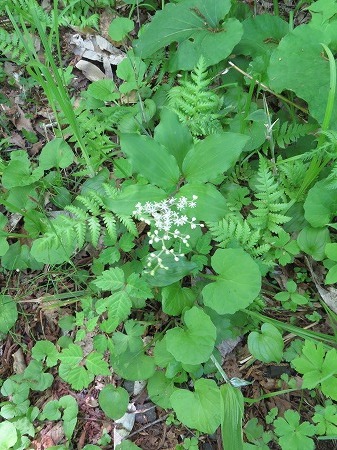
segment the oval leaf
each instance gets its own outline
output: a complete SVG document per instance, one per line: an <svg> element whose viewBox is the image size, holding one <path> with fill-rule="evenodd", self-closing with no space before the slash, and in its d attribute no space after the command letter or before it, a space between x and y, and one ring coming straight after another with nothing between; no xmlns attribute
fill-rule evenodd
<svg viewBox="0 0 337 450"><path fill-rule="evenodd" d="M275 362L279 363L281 361L283 354L284 343L281 334L276 327L270 324L266 323L261 326L261 333L255 332L251 332L248 337L248 347L253 356L261 361L268 363L269 362Z"/></svg>
<svg viewBox="0 0 337 450"><path fill-rule="evenodd" d="M127 410L128 405L129 401L129 397L128 393L125 389L121 387L117 387L117 388L112 385L106 385L101 391L98 398L99 404L106 416L112 419L119 419L124 415Z"/></svg>

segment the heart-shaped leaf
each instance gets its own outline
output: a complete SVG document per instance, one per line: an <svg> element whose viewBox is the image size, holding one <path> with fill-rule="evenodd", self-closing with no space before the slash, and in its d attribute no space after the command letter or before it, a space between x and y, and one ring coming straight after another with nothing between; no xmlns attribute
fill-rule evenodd
<svg viewBox="0 0 337 450"><path fill-rule="evenodd" d="M128 393L125 389L121 387L117 387L117 388L112 385L106 385L101 391L98 398L100 406L106 415L108 417L112 419L118 419L122 417L125 413L127 409L129 401L129 397Z"/></svg>
<svg viewBox="0 0 337 450"><path fill-rule="evenodd" d="M205 305L213 309L219 314L233 314L238 311L247 307L256 298L260 291L261 287L261 274L258 266L249 254L240 249L218 249L215 253L211 260L212 267L219 274L216 281L205 286L202 292Z"/></svg>
<svg viewBox="0 0 337 450"><path fill-rule="evenodd" d="M167 331L166 338L167 350L173 355L176 360L185 364L189 364L194 365L199 364L208 360L213 351L216 337L216 329L208 315L202 310L197 307L193 307L184 314L185 329L179 328L178 327Z"/></svg>
<svg viewBox="0 0 337 450"><path fill-rule="evenodd" d="M261 326L261 333L255 332L251 332L248 337L248 346L249 350L255 358L267 363L273 361L279 363L282 359L284 343L281 334L276 327L271 324L266 323Z"/></svg>
<svg viewBox="0 0 337 450"><path fill-rule="evenodd" d="M188 427L196 429L202 432L210 434L214 433L220 424L221 418L221 414L220 391L216 384L213 380L205 379L200 379L195 382L195 393L184 389L177 389L171 396L171 404L179 420Z"/></svg>

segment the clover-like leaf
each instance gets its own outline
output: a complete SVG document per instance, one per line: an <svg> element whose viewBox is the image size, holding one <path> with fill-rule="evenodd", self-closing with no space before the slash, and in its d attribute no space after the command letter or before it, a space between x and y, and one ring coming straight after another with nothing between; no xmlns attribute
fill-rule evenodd
<svg viewBox="0 0 337 450"><path fill-rule="evenodd" d="M220 249L216 251L211 260L212 267L218 274L216 281L205 286L202 292L205 305L213 309L219 314L233 314L238 311L247 307L259 294L261 287L261 276L260 271L257 265L250 255L240 249Z"/></svg>
<svg viewBox="0 0 337 450"><path fill-rule="evenodd" d="M213 351L216 337L216 329L208 315L204 311L197 307L193 307L184 314L185 329L176 327L166 332L166 340L167 350L173 355L176 360L185 364L189 364L194 365L199 364L208 360Z"/></svg>
<svg viewBox="0 0 337 450"><path fill-rule="evenodd" d="M221 420L221 414L220 391L216 384L213 380L205 379L198 379L194 384L195 393L184 389L177 389L171 396L171 404L178 418L184 425L198 430L202 432L210 434L214 433L220 424Z"/></svg>

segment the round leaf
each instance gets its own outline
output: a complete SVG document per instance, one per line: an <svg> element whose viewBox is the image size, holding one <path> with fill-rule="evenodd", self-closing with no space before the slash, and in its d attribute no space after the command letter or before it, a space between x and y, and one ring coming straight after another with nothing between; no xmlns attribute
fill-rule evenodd
<svg viewBox="0 0 337 450"><path fill-rule="evenodd" d="M248 347L253 356L261 361L268 363L273 361L278 363L282 360L284 343L281 334L276 327L270 324L266 323L261 326L261 333L255 332L251 332L248 337Z"/></svg>
<svg viewBox="0 0 337 450"><path fill-rule="evenodd" d="M176 389L172 380L168 379L163 372L157 371L148 381L147 390L150 398L154 403L158 405L162 408L167 409L171 408L170 396Z"/></svg>
<svg viewBox="0 0 337 450"><path fill-rule="evenodd" d="M329 230L326 228L315 228L307 226L302 229L297 238L297 242L301 250L311 256L317 261L320 261L324 259L325 255L324 248L325 250L325 245L329 242L330 238Z"/></svg>
<svg viewBox="0 0 337 450"><path fill-rule="evenodd" d="M10 296L6 295L0 295L0 312L1 310L0 319L0 333L6 334L12 327L15 323L18 317L17 307L15 302Z"/></svg>
<svg viewBox="0 0 337 450"><path fill-rule="evenodd" d="M196 429L202 432L210 434L214 433L220 424L221 418L221 413L220 392L216 384L213 380L204 379L200 379L195 382L195 393L182 389L176 390L171 396L171 403L179 421L188 427Z"/></svg>
<svg viewBox="0 0 337 450"><path fill-rule="evenodd" d="M10 422L9 421L5 421L1 423L0 424L0 450L7 450L13 447L17 441L18 438L16 429L14 425Z"/></svg>
<svg viewBox="0 0 337 450"><path fill-rule="evenodd" d="M98 398L100 406L106 415L108 417L112 419L118 419L122 417L125 413L127 409L129 401L129 397L128 393L124 388L120 387L115 388L113 385L106 385L101 391Z"/></svg>
<svg viewBox="0 0 337 450"><path fill-rule="evenodd" d="M247 307L259 294L261 287L261 275L258 266L252 258L247 253L240 249L218 249L215 253L211 260L212 266L218 274L216 281L205 286L202 292L205 305L213 309L219 314L233 314L239 310Z"/></svg>
<svg viewBox="0 0 337 450"><path fill-rule="evenodd" d="M129 32L133 30L134 26L134 22L131 20L127 18L121 17L116 17L111 23L109 27L108 33L112 40L117 41L117 42L123 40L125 36L126 37Z"/></svg>
<svg viewBox="0 0 337 450"><path fill-rule="evenodd" d="M208 360L213 351L216 337L216 329L208 315L202 310L197 307L193 307L184 314L185 329L177 328L179 327L167 331L166 338L167 350L173 355L176 360L185 364L189 364L194 365L199 364Z"/></svg>
<svg viewBox="0 0 337 450"><path fill-rule="evenodd" d="M68 143L61 138L56 138L46 144L42 150L39 159L40 167L46 170L54 167L61 168L65 168L72 164L74 159L74 154L71 148Z"/></svg>

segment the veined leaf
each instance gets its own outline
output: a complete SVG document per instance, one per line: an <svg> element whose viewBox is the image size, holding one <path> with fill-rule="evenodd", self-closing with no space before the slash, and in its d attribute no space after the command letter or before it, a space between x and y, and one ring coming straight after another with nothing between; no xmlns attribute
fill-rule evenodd
<svg viewBox="0 0 337 450"><path fill-rule="evenodd" d="M142 136L135 134L123 134L121 137L121 147L123 152L129 157L134 170L142 175L155 185L164 189L175 187L179 179L179 169L176 161L174 157L168 153L167 149L152 139L146 136Z"/></svg>

